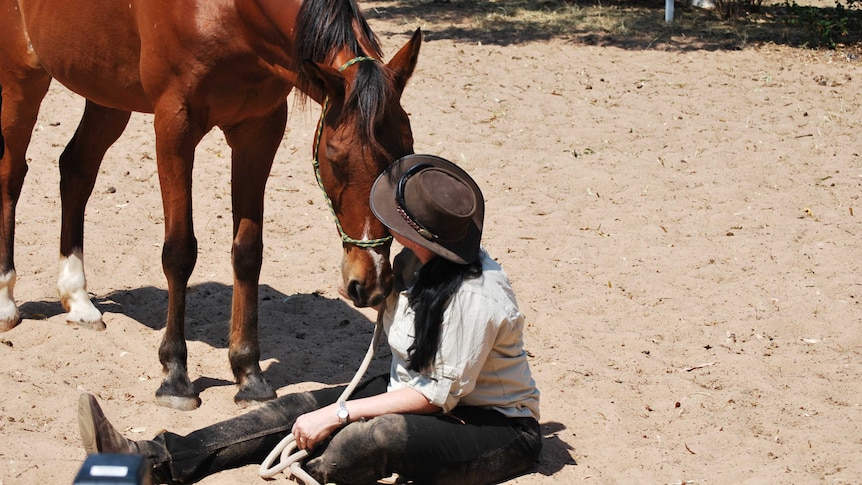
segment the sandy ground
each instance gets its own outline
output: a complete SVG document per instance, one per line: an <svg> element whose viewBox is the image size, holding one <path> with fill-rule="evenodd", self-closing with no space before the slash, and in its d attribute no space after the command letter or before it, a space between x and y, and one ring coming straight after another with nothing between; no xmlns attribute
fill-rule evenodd
<svg viewBox="0 0 862 485"><path fill-rule="evenodd" d="M417 150L460 162L481 183L487 199L485 245L509 272L529 323L526 338L533 371L541 390L544 451L535 471L507 483L858 483L862 474L862 171L860 63L838 54L771 46L738 50L710 50L668 46L646 50L574 43L561 39L498 44L452 37L430 30L402 103L412 116ZM25 320L0 338L0 484L70 484L84 457L77 431L75 402L80 391L96 393L109 417L132 438L147 439L163 428L182 433L237 414L226 349L231 288L229 152L219 132L211 133L197 149L195 223L201 249L188 304L189 366L204 403L197 411L183 412L156 406L153 397L162 375L156 352L163 330L167 291L159 257L163 229L150 116L135 115L126 133L108 154L88 209L86 259L90 293L105 316L107 331L95 332L66 324L55 290L60 209L56 160L79 120L84 101L55 83L45 101L29 153L32 163L18 211L16 297ZM319 107L294 112L268 186L265 264L261 278L261 334L265 374L280 394L348 381L361 360L371 335L370 312L356 310L337 296L341 247L310 167L311 138ZM385 5L370 19L390 56L421 23L413 18L385 14ZM257 467L249 466L204 479L205 484L258 483ZM388 354L380 351L371 372L386 370Z"/></svg>

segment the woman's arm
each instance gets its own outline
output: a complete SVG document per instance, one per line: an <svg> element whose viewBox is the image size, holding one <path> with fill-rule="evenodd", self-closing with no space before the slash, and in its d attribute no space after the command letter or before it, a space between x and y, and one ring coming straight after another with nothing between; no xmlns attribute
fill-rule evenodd
<svg viewBox="0 0 862 485"><path fill-rule="evenodd" d="M439 407L429 403L426 397L411 387L405 387L396 390L365 398L347 401L350 421L370 418L386 414L432 414L440 411ZM338 404L332 404L333 418Z"/></svg>
<svg viewBox="0 0 862 485"><path fill-rule="evenodd" d="M346 401L350 422L360 419L371 418L386 414L431 414L441 411L440 407L429 403L426 397L411 387L405 387L393 391L369 397ZM336 414L338 407L335 403L320 409L301 415L296 421L293 427L292 432L300 449L311 449L327 437L341 426Z"/></svg>

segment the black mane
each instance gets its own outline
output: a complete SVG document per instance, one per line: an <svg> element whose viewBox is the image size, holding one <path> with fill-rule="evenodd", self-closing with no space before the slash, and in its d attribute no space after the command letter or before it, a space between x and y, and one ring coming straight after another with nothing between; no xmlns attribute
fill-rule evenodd
<svg viewBox="0 0 862 485"><path fill-rule="evenodd" d="M294 59L301 62L307 60L331 65L336 55L345 48L356 55L380 59L383 55L378 40L362 14L355 0L304 0L297 17ZM341 116L357 116L365 138L376 150L380 148L375 136L375 129L383 115L390 97L391 85L382 62L365 62L354 64L358 70ZM300 67L297 86L302 94L313 93L319 89L311 83ZM361 44L353 29L355 21L365 42ZM369 46L374 52L364 52L362 44Z"/></svg>

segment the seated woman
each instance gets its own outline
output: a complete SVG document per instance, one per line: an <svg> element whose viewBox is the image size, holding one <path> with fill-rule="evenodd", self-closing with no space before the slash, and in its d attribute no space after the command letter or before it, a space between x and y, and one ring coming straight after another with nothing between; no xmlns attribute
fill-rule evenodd
<svg viewBox="0 0 862 485"><path fill-rule="evenodd" d="M389 298L383 320L392 356L390 374L365 381L346 402L336 402L344 387L284 395L249 412L182 436L164 431L150 441L129 441L110 424L92 395L82 394L79 403L79 427L87 453L139 453L148 458L155 483L188 483L225 469L262 462L270 451L291 431L299 448L310 451L303 468L322 483L367 484L394 474L418 484L481 484L498 482L532 469L542 447L539 419L539 392L531 376L523 341L524 321L506 274L480 245L485 204L479 187L465 171L447 160L427 155L409 155L394 162L376 181L371 192L372 210L405 249L395 258L396 288Z"/></svg>

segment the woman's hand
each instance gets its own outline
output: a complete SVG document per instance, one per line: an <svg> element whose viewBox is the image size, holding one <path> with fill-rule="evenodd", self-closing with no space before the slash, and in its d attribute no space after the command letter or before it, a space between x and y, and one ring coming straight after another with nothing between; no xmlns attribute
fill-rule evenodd
<svg viewBox="0 0 862 485"><path fill-rule="evenodd" d="M319 409L299 416L295 422L292 431L295 440L299 449L310 450L325 439L341 426L337 417L335 405L330 405Z"/></svg>
<svg viewBox="0 0 862 485"><path fill-rule="evenodd" d="M431 414L440 412L441 408L428 402L424 395L409 386L381 394L364 398L350 400L346 402L349 414L349 422L371 418L386 414ZM337 402L320 409L299 416L293 425L292 432L299 449L311 450L338 429L341 425L337 415Z"/></svg>

